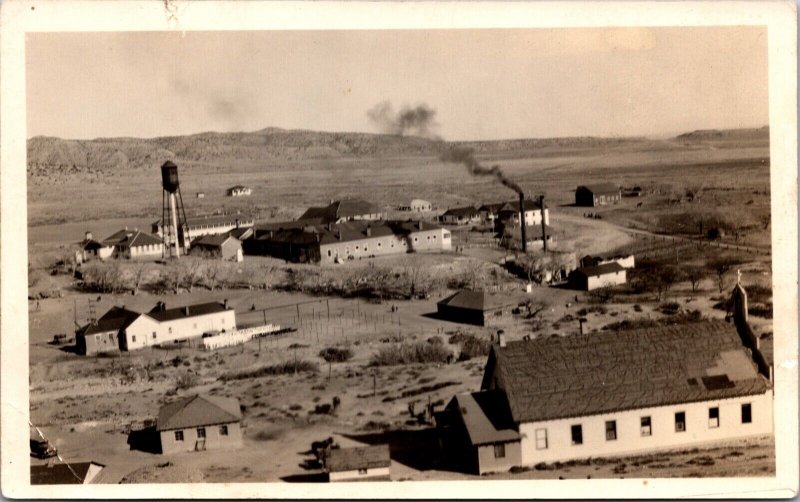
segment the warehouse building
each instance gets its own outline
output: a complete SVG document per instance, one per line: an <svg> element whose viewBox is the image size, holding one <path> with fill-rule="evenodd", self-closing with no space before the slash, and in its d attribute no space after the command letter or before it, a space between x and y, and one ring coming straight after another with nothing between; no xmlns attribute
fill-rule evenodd
<svg viewBox="0 0 800 502"><path fill-rule="evenodd" d="M236 229L253 227L254 221L252 217L237 212L235 213L225 213L191 217L186 219L187 236L190 241L195 239L204 235L216 235L225 234ZM163 227L160 219L152 224L152 232L160 237L163 236Z"/></svg>

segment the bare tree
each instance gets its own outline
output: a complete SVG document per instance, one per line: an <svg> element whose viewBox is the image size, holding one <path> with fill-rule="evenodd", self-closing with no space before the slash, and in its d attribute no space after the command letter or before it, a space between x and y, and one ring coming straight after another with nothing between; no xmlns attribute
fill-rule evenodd
<svg viewBox="0 0 800 502"><path fill-rule="evenodd" d="M187 288L189 292L192 292L195 287L203 276L203 261L196 258L188 258L184 260L186 273L185 278Z"/></svg>
<svg viewBox="0 0 800 502"><path fill-rule="evenodd" d="M707 266L712 272L716 274L719 292L722 293L725 288L725 283L724 279L726 274L736 265L740 262L729 256L722 256L708 262Z"/></svg>
<svg viewBox="0 0 800 502"><path fill-rule="evenodd" d="M209 289L212 291L214 290L217 284L218 278L220 274L221 262L215 260L210 262L206 266L205 273L206 283Z"/></svg>
<svg viewBox="0 0 800 502"><path fill-rule="evenodd" d="M706 274L706 270L702 267L696 266L689 266L684 271L684 275L686 279L690 282L692 288L692 292L696 292L699 285L701 281L705 278Z"/></svg>
<svg viewBox="0 0 800 502"><path fill-rule="evenodd" d="M137 294L142 283L145 273L146 267L146 263L140 262L133 268L132 281L133 295Z"/></svg>

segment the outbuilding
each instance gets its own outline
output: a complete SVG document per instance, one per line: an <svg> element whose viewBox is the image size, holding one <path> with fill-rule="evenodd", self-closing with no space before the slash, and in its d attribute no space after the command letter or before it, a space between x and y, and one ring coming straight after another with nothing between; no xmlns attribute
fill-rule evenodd
<svg viewBox="0 0 800 502"><path fill-rule="evenodd" d="M448 210L439 217L441 223L454 225L464 225L474 223L480 221L480 214L474 206L468 206L466 207L452 208Z"/></svg>
<svg viewBox="0 0 800 502"><path fill-rule="evenodd" d="M242 416L239 401L234 398L230 398L206 395L194 395L167 404L160 408L157 419L156 429L159 435L162 453L167 454L179 452L240 447L242 442L241 429Z"/></svg>
<svg viewBox="0 0 800 502"><path fill-rule="evenodd" d="M85 355L94 355L100 353L118 352L120 348L120 335L125 329L136 321L142 314L120 307L114 306L101 317L95 321L88 323L76 332L76 343L78 353Z"/></svg>
<svg viewBox="0 0 800 502"><path fill-rule="evenodd" d="M192 242L190 253L198 255L221 259L225 261L242 261L242 245L240 240L228 234L220 235L205 235L198 238Z"/></svg>
<svg viewBox="0 0 800 502"><path fill-rule="evenodd" d="M581 267L576 269L570 274L569 279L570 284L573 288L588 291L604 287L609 287L626 283L626 269L615 261L595 266Z"/></svg>
<svg viewBox="0 0 800 502"><path fill-rule="evenodd" d="M621 199L621 193L620 188L610 183L595 184L578 186L576 190L576 206L595 207L618 203Z"/></svg>
<svg viewBox="0 0 800 502"><path fill-rule="evenodd" d="M325 468L329 482L350 481L378 481L391 479L390 467L391 463L389 446L385 444L363 447L330 449L325 460Z"/></svg>
<svg viewBox="0 0 800 502"><path fill-rule="evenodd" d="M442 300L437 303L437 312L439 317L454 322L472 324L482 326L490 326L494 325L509 315L512 309L516 306L517 302L497 294L490 294L485 291L478 291L462 290Z"/></svg>

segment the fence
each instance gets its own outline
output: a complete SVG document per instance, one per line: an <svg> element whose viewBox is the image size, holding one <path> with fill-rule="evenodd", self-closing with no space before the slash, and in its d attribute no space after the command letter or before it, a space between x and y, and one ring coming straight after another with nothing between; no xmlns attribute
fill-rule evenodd
<svg viewBox="0 0 800 502"><path fill-rule="evenodd" d="M227 347L244 343L254 338L277 332L281 330L280 326L272 324L242 329L229 333L224 333L214 336L203 338L203 345L206 350L212 350Z"/></svg>

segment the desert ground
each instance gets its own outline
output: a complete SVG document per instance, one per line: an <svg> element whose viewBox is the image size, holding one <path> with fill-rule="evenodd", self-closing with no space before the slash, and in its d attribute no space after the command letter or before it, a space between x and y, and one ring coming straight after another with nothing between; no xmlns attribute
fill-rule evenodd
<svg viewBox="0 0 800 502"><path fill-rule="evenodd" d="M471 228L453 228L455 252L384 257L331 266L293 264L269 258L246 256L243 263L226 265L213 284L203 277L175 292L156 283L168 265L121 263L122 269L144 268L142 285L99 292L79 286L64 260L70 246L90 230L100 239L126 225L146 230L160 215L160 157L137 157L117 145L125 162L91 152L92 145L29 143L28 193L30 418L55 444L64 459L105 463L100 482L224 482L313 481L322 471L308 463L310 442L333 436L341 446L390 443L393 480L480 479L448 468L440 459L432 427L410 415L410 402L418 412L429 402L440 408L456 393L479 390L486 353L466 353L461 335L472 335L486 345L496 330L445 321L435 317L436 303L463 285L500 290L536 308L508 319L502 327L509 338L578 334L578 317L586 317L588 332L726 316L720 307L739 270L758 312L750 321L767 347L772 337L769 137L760 129L746 134L696 134L663 140L549 142L540 148L475 144L482 163L497 164L531 196L545 193L558 249L581 255L635 253L637 262L653 267L692 267L702 272L695 283L682 276L657 289L620 286L606 296L540 285L525 293L526 278L509 273L500 263L508 253ZM305 208L348 196L362 197L386 208L390 215L409 217L392 209L415 197L434 201L439 213L451 207L515 199L515 194L489 178L469 176L462 166L439 161L424 144L419 154L374 149L361 153L315 149L312 135L308 147L259 159L206 146L206 157L191 158L190 148L160 151L178 162L187 213L240 210L266 222L297 217ZM99 316L114 304L145 311L160 301L177 306L226 298L235 308L239 326L268 321L295 331L212 352L190 345L148 349L104 357L80 357L68 345L51 343L55 334L73 335L76 324L86 324L91 303ZM632 457L548 465L488 477L508 479L773 475L774 438L760 438ZM244 416L244 444L240 450L158 455L129 449L126 432L128 425L155 416L159 406L177 397L202 392L239 398ZM574 207L575 186L603 181L644 188L642 197L624 197L620 204L601 208ZM375 355L403 343L438 345L455 356L453 361L375 364ZM379 272L397 280L387 296L343 294L349 281L373 283ZM319 351L331 347L349 349L352 357L342 362L325 362ZM252 186L252 197L225 198L224 188L237 184ZM258 369L280 365L294 369L283 374L258 376ZM716 274L710 264L724 255L730 265ZM342 401L334 414L319 407L335 399ZM704 238L710 228L721 229L719 240ZM421 295L403 295L410 280Z"/></svg>

